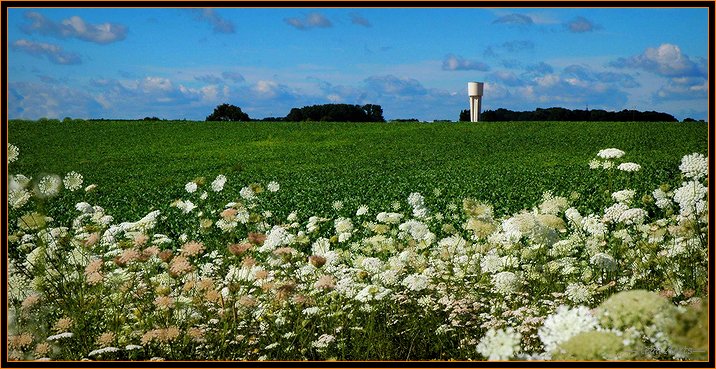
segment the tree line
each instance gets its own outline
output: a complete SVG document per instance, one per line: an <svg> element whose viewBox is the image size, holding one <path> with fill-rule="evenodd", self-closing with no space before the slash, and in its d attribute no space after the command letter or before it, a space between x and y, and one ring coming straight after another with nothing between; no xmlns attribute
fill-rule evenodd
<svg viewBox="0 0 716 369"><path fill-rule="evenodd" d="M347 104L324 104L320 105L305 106L301 108L292 108L286 117L274 117L264 118L263 121L287 121L291 122L308 121L352 122L384 122L382 106L369 103L363 106ZM216 107L211 115L206 117L206 121L251 121L250 117L238 107L230 104L223 104Z"/></svg>
<svg viewBox="0 0 716 369"><path fill-rule="evenodd" d="M669 114L653 111L624 110L616 112L612 112L599 109L589 110L573 110L557 107L550 108L538 108L533 111L512 111L507 109L501 108L494 110L487 110L481 114L480 119L483 121L488 121L492 122L497 121L626 121L649 122L679 122L676 118ZM459 121L469 121L470 117L469 110L463 110L460 114Z"/></svg>

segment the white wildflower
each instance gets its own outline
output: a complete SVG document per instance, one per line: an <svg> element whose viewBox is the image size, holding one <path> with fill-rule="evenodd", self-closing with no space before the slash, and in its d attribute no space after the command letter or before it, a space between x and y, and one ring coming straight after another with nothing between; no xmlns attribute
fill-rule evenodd
<svg viewBox="0 0 716 369"><path fill-rule="evenodd" d="M602 252L594 255L590 258L590 263L596 267L601 269L610 270L612 271L617 269L617 264L615 260L611 255Z"/></svg>
<svg viewBox="0 0 716 369"><path fill-rule="evenodd" d="M31 194L27 190L23 189L13 190L8 191L8 205L13 208L16 209L20 208L26 204L29 200L31 198Z"/></svg>
<svg viewBox="0 0 716 369"><path fill-rule="evenodd" d="M120 349L115 347L107 347L103 348L91 351L88 355L89 356L101 355L107 353L120 351Z"/></svg>
<svg viewBox="0 0 716 369"><path fill-rule="evenodd" d="M363 269L372 274L375 274L380 272L383 266L383 264L381 260L377 258L373 257L369 257L362 260L361 266Z"/></svg>
<svg viewBox="0 0 716 369"><path fill-rule="evenodd" d="M492 327L486 332L485 336L481 338L476 351L491 361L503 361L508 360L520 351L521 334L515 331L511 326L505 329L496 330Z"/></svg>
<svg viewBox="0 0 716 369"><path fill-rule="evenodd" d="M197 190L198 186L195 182L191 181L186 184L185 187L186 192L190 193L194 193Z"/></svg>
<svg viewBox="0 0 716 369"><path fill-rule="evenodd" d="M582 223L582 219L583 219L579 212L576 208L571 207L565 210L565 216L569 222L573 224L575 226L580 227Z"/></svg>
<svg viewBox="0 0 716 369"><path fill-rule="evenodd" d="M312 244L312 254L318 256L323 256L330 251L330 241L327 239L322 237L318 239Z"/></svg>
<svg viewBox="0 0 716 369"><path fill-rule="evenodd" d="M403 216L402 214L398 213L394 213L380 212L376 217L376 219L380 222L390 224L395 224L399 223Z"/></svg>
<svg viewBox="0 0 716 369"><path fill-rule="evenodd" d="M634 208L623 211L618 218L618 222L628 225L635 224L641 224L648 215L646 211L642 209L638 208Z"/></svg>
<svg viewBox="0 0 716 369"><path fill-rule="evenodd" d="M333 210L340 211L343 207L343 202L339 200L337 200L332 203Z"/></svg>
<svg viewBox="0 0 716 369"><path fill-rule="evenodd" d="M595 215L591 214L586 216L582 220L582 229L590 234L594 236L600 237L605 235L606 231L606 227L604 223Z"/></svg>
<svg viewBox="0 0 716 369"><path fill-rule="evenodd" d="M322 334L316 341L312 342L312 346L318 349L323 349L327 347L333 342L335 341L335 336L327 334Z"/></svg>
<svg viewBox="0 0 716 369"><path fill-rule="evenodd" d="M698 210L697 204L703 201L708 191L707 187L697 181L690 181L688 182L683 182L681 187L674 191L674 201L680 205L680 211L682 216L689 216Z"/></svg>
<svg viewBox="0 0 716 369"><path fill-rule="evenodd" d="M58 194L61 188L62 181L59 176L55 175L47 175L42 178L39 182L37 188L40 194L44 196L53 196Z"/></svg>
<svg viewBox="0 0 716 369"><path fill-rule="evenodd" d="M212 190L215 192L219 192L223 190L225 184L227 179L224 175L218 175L215 180L211 183Z"/></svg>
<svg viewBox="0 0 716 369"><path fill-rule="evenodd" d="M577 304L590 302L592 298L592 292L586 285L576 283L572 283L567 286L565 293L568 299L574 303L578 303Z"/></svg>
<svg viewBox="0 0 716 369"><path fill-rule="evenodd" d="M621 203L616 203L606 209L603 218L604 222L611 222L613 223L618 222L619 218L624 211L628 210L628 206Z"/></svg>
<svg viewBox="0 0 716 369"><path fill-rule="evenodd" d="M689 155L685 155L682 159L681 164L679 168L685 177L690 178L697 180L703 177L706 177L708 173L708 158L699 153L694 153Z"/></svg>
<svg viewBox="0 0 716 369"><path fill-rule="evenodd" d="M616 168L622 171L629 172L635 172L640 170L641 166L638 164L631 162L625 162L627 163L622 163Z"/></svg>
<svg viewBox="0 0 716 369"><path fill-rule="evenodd" d="M538 331L538 335L545 348L545 352L550 353L561 343L580 333L595 330L598 325L597 317L592 316L587 307L581 306L571 309L567 306L561 305L554 314L549 315L545 320L542 327Z"/></svg>
<svg viewBox="0 0 716 369"><path fill-rule="evenodd" d="M492 277L492 283L496 292L502 294L506 295L510 294L514 292L518 289L519 285L519 279L516 274L508 271L504 271L494 274Z"/></svg>
<svg viewBox="0 0 716 369"><path fill-rule="evenodd" d="M401 283L404 286L413 291L420 291L428 287L428 278L421 274L411 274L406 276Z"/></svg>
<svg viewBox="0 0 716 369"><path fill-rule="evenodd" d="M81 188L83 181L83 176L80 174L73 171L68 173L67 173L63 181L64 187L71 191L75 191Z"/></svg>
<svg viewBox="0 0 716 369"><path fill-rule="evenodd" d="M613 200L619 203L626 204L627 204L631 203L635 195L635 191L633 190L626 189L620 191L614 192L611 196Z"/></svg>
<svg viewBox="0 0 716 369"><path fill-rule="evenodd" d="M249 186L245 186L247 187L243 187L240 191L240 196L246 200L252 200L256 199L256 195L252 188Z"/></svg>
<svg viewBox="0 0 716 369"><path fill-rule="evenodd" d="M666 192L665 192L660 188L656 188L652 193L653 196L655 200L655 205L660 208L663 209L667 207L672 203L668 196Z"/></svg>
<svg viewBox="0 0 716 369"><path fill-rule="evenodd" d="M71 332L65 332L47 337L46 341L52 341L59 340L65 338L69 338L73 337L73 333Z"/></svg>
<svg viewBox="0 0 716 369"><path fill-rule="evenodd" d="M597 155L601 158L606 159L611 159L618 158L622 157L625 153L624 151L614 148L607 148L609 149L604 149L599 151Z"/></svg>
<svg viewBox="0 0 716 369"><path fill-rule="evenodd" d="M275 181L270 181L267 186L267 190L270 192L275 192L279 191L280 187L279 183Z"/></svg>
<svg viewBox="0 0 716 369"><path fill-rule="evenodd" d="M282 246L291 244L294 240L295 236L291 234L284 228L280 226L274 226L268 233L265 240L263 245L257 251L265 253L270 252L279 247Z"/></svg>
<svg viewBox="0 0 716 369"><path fill-rule="evenodd" d="M7 150L7 152L8 164L13 162L16 161L19 156L19 148L12 144L8 143Z"/></svg>
<svg viewBox="0 0 716 369"><path fill-rule="evenodd" d="M356 216L360 216L364 215L368 213L369 209L366 205L362 205L357 209L356 214Z"/></svg>
<svg viewBox="0 0 716 369"><path fill-rule="evenodd" d="M29 178L21 174L17 174L15 175L10 175L8 183L8 190L15 190L26 189L30 183L32 178L30 176Z"/></svg>

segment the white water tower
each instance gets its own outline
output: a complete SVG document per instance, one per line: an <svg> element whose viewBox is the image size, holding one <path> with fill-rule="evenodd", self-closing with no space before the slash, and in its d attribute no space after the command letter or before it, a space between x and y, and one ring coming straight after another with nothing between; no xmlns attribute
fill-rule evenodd
<svg viewBox="0 0 716 369"><path fill-rule="evenodd" d="M470 103L470 122L477 122L480 120L481 104L481 100L483 95L483 91L484 83L480 82L468 82L468 92Z"/></svg>

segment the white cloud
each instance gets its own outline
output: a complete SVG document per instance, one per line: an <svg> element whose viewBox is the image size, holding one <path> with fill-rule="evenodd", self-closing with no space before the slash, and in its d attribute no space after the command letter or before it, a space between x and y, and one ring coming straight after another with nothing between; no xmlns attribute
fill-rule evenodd
<svg viewBox="0 0 716 369"><path fill-rule="evenodd" d="M626 58L620 58L610 63L611 66L619 68L629 68L640 69L654 73L661 76L670 77L699 76L706 77L706 61L700 59L698 63L693 61L685 54L683 54L678 46L673 44L666 43L654 48L647 48L642 54Z"/></svg>
<svg viewBox="0 0 716 369"><path fill-rule="evenodd" d="M82 60L78 54L64 51L60 46L52 44L31 41L24 39L19 39L12 44L12 48L15 50L21 51L37 57L46 57L51 63L69 65L72 64L81 64Z"/></svg>
<svg viewBox="0 0 716 369"><path fill-rule="evenodd" d="M329 28L333 26L332 22L327 18L321 14L316 12L312 12L307 15L303 18L299 18L293 17L284 19L285 22L293 27L301 30L305 30L313 28Z"/></svg>
<svg viewBox="0 0 716 369"><path fill-rule="evenodd" d="M213 33L235 33L235 28L234 23L221 17L214 9L210 8L203 8L201 9L190 9L195 15L195 19L201 21L206 22L213 26Z"/></svg>
<svg viewBox="0 0 716 369"><path fill-rule="evenodd" d="M450 54L443 60L442 69L448 71L453 71L472 70L485 71L489 70L489 66L487 64L474 60L467 60L460 56Z"/></svg>
<svg viewBox="0 0 716 369"><path fill-rule="evenodd" d="M106 44L122 40L126 37L127 31L127 27L120 24L111 23L91 24L86 22L78 16L73 16L58 23L46 18L38 12L28 11L24 16L33 23L20 26L27 33L37 33L62 38L75 38L86 41L102 44Z"/></svg>

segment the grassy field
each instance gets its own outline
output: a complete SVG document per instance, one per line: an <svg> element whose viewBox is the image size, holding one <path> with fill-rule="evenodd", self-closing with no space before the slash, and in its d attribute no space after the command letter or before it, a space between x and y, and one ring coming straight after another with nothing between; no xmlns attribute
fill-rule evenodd
<svg viewBox="0 0 716 369"><path fill-rule="evenodd" d="M277 181L284 190L274 199L279 210L330 214L332 201L339 200L353 210L363 204L377 210L396 200L403 201L409 193L417 191L430 199L439 189L442 198L461 198L469 196L493 204L496 213L503 215L534 206L546 190L566 196L574 191L591 197L579 200L581 206L600 206L601 196L594 196L593 191L604 180L603 176L591 175L587 165L600 149L615 147L627 152L623 160L639 163L643 169L628 180L635 183L621 183L626 178L614 178L614 189L626 184L646 192L674 175L681 156L695 152L707 154L707 124L657 123L524 122L470 124L466 123L216 123L200 122L87 122L40 124L36 122L9 122L9 141L21 149L21 157L13 166L15 172L35 177L42 173L65 173L75 170L84 176L86 184L97 183L96 201L119 219L132 219L153 209L165 207L171 200L184 195L183 184L197 177L213 178L220 173L228 177L227 188L239 189L249 183Z"/></svg>
<svg viewBox="0 0 716 369"><path fill-rule="evenodd" d="M136 122L9 122L8 263L8 357L12 360L475 360L703 360L707 357L709 268L707 124L658 123L465 123L419 124ZM93 192L81 189L95 183Z"/></svg>

